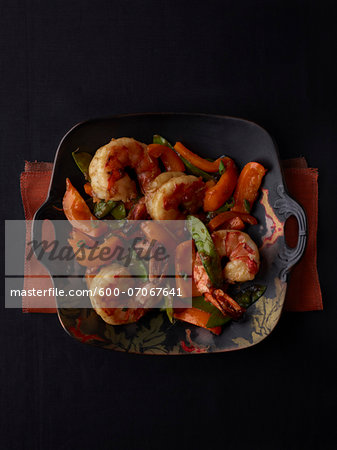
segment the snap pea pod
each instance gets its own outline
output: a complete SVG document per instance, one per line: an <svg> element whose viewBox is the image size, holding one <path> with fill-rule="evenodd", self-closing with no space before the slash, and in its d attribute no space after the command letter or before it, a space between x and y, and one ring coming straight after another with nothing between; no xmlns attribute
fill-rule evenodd
<svg viewBox="0 0 337 450"><path fill-rule="evenodd" d="M266 286L262 285L252 285L242 290L235 295L233 295L233 299L242 307L246 309L254 303L263 295L266 290ZM224 317L221 311L216 308L216 311L212 312L210 317L207 323L207 327L212 328L212 327L221 326L230 321L232 319L229 317Z"/></svg>
<svg viewBox="0 0 337 450"><path fill-rule="evenodd" d="M191 234L203 265L214 287L221 287L223 281L221 263L220 258L212 239L204 223L196 217L191 215L187 217L187 227Z"/></svg>
<svg viewBox="0 0 337 450"><path fill-rule="evenodd" d="M161 311L165 312L170 322L173 323L174 320L173 315L173 300L171 296L164 296L165 307L161 308Z"/></svg>
<svg viewBox="0 0 337 450"><path fill-rule="evenodd" d="M213 313L219 310L217 308L212 304L209 302L205 300L203 296L199 296L197 297L193 297L192 300L192 307L196 308L209 313Z"/></svg>
<svg viewBox="0 0 337 450"><path fill-rule="evenodd" d="M93 157L92 155L86 152L81 152L77 151L80 149L78 149L73 152L72 153L73 158L78 167L84 175L86 180L90 182L89 171L89 166L91 161Z"/></svg>
<svg viewBox="0 0 337 450"><path fill-rule="evenodd" d="M263 285L252 285L243 289L237 293L233 295L233 299L242 307L246 309L252 305L254 303L265 293L267 286Z"/></svg>
<svg viewBox="0 0 337 450"><path fill-rule="evenodd" d="M107 215L116 207L117 203L117 202L110 200L106 202L105 201L101 201L97 203L94 204L94 214L98 219L102 219L103 218Z"/></svg>
<svg viewBox="0 0 337 450"><path fill-rule="evenodd" d="M131 258L128 266L127 267L128 269L132 275L137 277L138 278L142 278L147 279L148 275L147 270L142 260L138 258L138 256L135 251L131 249Z"/></svg>
<svg viewBox="0 0 337 450"><path fill-rule="evenodd" d="M209 318L207 323L207 327L212 328L212 327L221 326L230 321L232 319L229 317L225 317L218 308L217 308L212 304L205 300L203 296L198 297L192 297L192 305L193 307L201 310L211 314Z"/></svg>
<svg viewBox="0 0 337 450"><path fill-rule="evenodd" d="M199 177L200 176L205 180L209 181L210 180L214 180L215 178L206 172L196 167L183 157L176 152L181 160L182 160L187 170L187 172L191 173L191 174ZM174 147L169 143L166 139L159 135L154 135L153 138L153 143L163 145L168 147L175 151Z"/></svg>
<svg viewBox="0 0 337 450"><path fill-rule="evenodd" d="M206 325L209 329L210 328L218 326L222 326L229 322L232 319L228 316L224 316L220 310L216 308L216 311L213 312L209 318Z"/></svg>
<svg viewBox="0 0 337 450"><path fill-rule="evenodd" d="M116 220L120 220L125 219L126 215L126 211L125 206L123 202L121 202L111 210L111 214Z"/></svg>

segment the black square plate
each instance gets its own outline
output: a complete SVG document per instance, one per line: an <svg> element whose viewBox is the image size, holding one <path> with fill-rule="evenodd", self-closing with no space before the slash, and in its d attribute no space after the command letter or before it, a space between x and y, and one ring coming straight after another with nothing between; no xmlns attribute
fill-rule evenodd
<svg viewBox="0 0 337 450"><path fill-rule="evenodd" d="M147 113L115 116L110 118L90 120L75 126L63 138L57 150L48 198L35 215L35 220L52 219L64 219L64 215L55 210L52 205L61 201L65 191L65 180L68 176L74 185L83 193L83 177L74 163L71 153L78 148L92 154L112 138L127 136L151 144L153 134L160 134L172 142L181 141L189 148L204 157L216 158L224 154L232 157L240 169L249 161L261 162L268 170L262 185L262 193L256 203L253 213L259 224L250 228L249 233L260 249L262 264L255 283L268 285L263 297L250 307L242 321L229 323L225 326L221 335L217 337L207 330L182 322L170 323L164 314L157 310L149 313L137 323L123 326L113 326L105 323L92 309L58 308L59 319L66 331L76 339L86 343L109 349L146 354L183 354L220 352L240 349L257 344L272 332L281 314L287 285L286 281L288 270L302 257L306 240L306 218L303 210L286 192L275 145L269 134L257 124L241 119L217 115L164 113ZM299 237L296 248L290 248L286 245L284 235L284 224L289 215L295 215L299 224ZM39 233L35 224L32 232ZM53 281L57 286L57 277Z"/></svg>

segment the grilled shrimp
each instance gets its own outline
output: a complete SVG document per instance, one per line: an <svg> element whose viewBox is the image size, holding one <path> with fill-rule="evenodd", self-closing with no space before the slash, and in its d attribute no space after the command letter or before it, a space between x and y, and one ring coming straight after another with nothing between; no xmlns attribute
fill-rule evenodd
<svg viewBox="0 0 337 450"><path fill-rule="evenodd" d="M158 287L163 283L167 269L167 264L163 264L160 268L151 266L151 259L149 271L149 281L145 281L144 285L135 284L129 271L122 265L115 263L111 264L100 269L96 268L89 268L86 273L86 279L87 285L90 291L90 299L93 307L98 315L106 322L113 325L119 325L126 324L138 321L148 311L159 303L161 299L161 295L155 296L151 295L151 288ZM130 297L126 294L131 287L143 288L134 297ZM114 296L115 288L118 288L119 296ZM128 308L124 307L127 302ZM134 292L138 291L136 288ZM156 274L151 276L152 273Z"/></svg>
<svg viewBox="0 0 337 450"><path fill-rule="evenodd" d="M146 145L131 138L122 137L124 138L113 139L106 145L98 149L89 166L89 174L91 181L91 185L94 196L105 201L110 200L121 201L126 202L138 196L136 184L125 171L126 166L134 169L141 188L144 193L149 185L160 173L160 171L157 159L151 157L148 152Z"/></svg>
<svg viewBox="0 0 337 450"><path fill-rule="evenodd" d="M145 200L148 211L153 220L170 220L183 219L187 214L194 213L202 206L205 189L205 184L201 179L191 175L187 175L181 172L166 172L159 175L151 184L145 196Z"/></svg>
<svg viewBox="0 0 337 450"><path fill-rule="evenodd" d="M242 282L254 279L259 267L259 253L256 245L247 234L240 231L226 230L218 230L211 235L216 248L221 258L225 257L229 259L223 271L224 280L229 283ZM239 318L245 310L233 299L221 289L214 288L198 254L197 255L193 271L193 278L199 292L204 293L205 299L222 311L226 315L230 316L235 319Z"/></svg>
<svg viewBox="0 0 337 450"><path fill-rule="evenodd" d="M241 231L229 230L218 230L211 235L216 248L221 258L225 257L229 259L223 271L224 278L228 283L243 282L253 280L259 269L260 261L258 248L249 235Z"/></svg>
<svg viewBox="0 0 337 450"><path fill-rule="evenodd" d="M90 298L93 307L98 315L106 322L113 325L117 325L130 323L138 321L146 312L147 310L143 308L139 308L135 299L133 308L123 308L123 299L121 294L117 297L113 296L114 288L118 288L120 293L129 289L132 285L132 280L131 275L127 269L121 265L114 263L101 269L94 277L89 275L86 279L91 293ZM128 298L128 303L131 301Z"/></svg>
<svg viewBox="0 0 337 450"><path fill-rule="evenodd" d="M239 304L221 289L215 289L212 285L211 281L203 265L199 254L197 254L193 269L193 279L197 288L200 293L204 294L205 300L211 303L219 309L224 315L229 316L237 320L245 311Z"/></svg>

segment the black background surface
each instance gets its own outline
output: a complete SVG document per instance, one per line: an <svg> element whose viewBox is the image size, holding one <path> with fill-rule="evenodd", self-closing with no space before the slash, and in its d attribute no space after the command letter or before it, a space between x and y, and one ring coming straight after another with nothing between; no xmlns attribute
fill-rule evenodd
<svg viewBox="0 0 337 450"><path fill-rule="evenodd" d="M282 158L306 156L310 166L319 168L319 207L318 266L325 308L323 312L285 313L272 335L256 347L228 354L179 357L148 357L110 352L77 343L65 334L55 315L23 314L19 311L2 309L0 316L1 351L0 356L0 449L144 449L179 448L274 449L336 449L336 297L335 293L336 259L335 231L336 227L336 13L333 1L175 1L108 0L104 1L73 1L1 0L0 5L0 89L2 218L23 219L19 185L19 175L25 159L51 161L60 140L66 131L79 121L118 113L172 111L220 113L250 119L265 127L275 138Z"/></svg>

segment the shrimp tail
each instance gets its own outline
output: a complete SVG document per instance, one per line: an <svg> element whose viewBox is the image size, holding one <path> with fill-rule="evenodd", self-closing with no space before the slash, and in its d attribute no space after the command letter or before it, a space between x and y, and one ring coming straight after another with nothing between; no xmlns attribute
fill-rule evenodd
<svg viewBox="0 0 337 450"><path fill-rule="evenodd" d="M233 299L227 294L220 289L215 289L210 292L204 294L206 299L220 310L224 315L229 316L234 320L238 320L245 313L246 309L242 307Z"/></svg>

